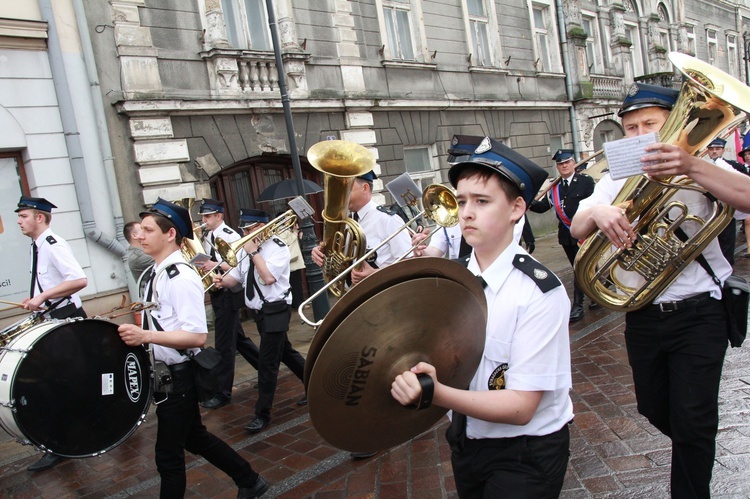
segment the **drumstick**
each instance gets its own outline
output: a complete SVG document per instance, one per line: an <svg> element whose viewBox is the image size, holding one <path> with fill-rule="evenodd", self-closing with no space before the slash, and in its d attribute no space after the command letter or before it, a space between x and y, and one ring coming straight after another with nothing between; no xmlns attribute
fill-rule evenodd
<svg viewBox="0 0 750 499"><path fill-rule="evenodd" d="M25 306L21 303L9 301L4 300L0 299L0 303L2 303L12 305L15 307L22 307Z"/></svg>

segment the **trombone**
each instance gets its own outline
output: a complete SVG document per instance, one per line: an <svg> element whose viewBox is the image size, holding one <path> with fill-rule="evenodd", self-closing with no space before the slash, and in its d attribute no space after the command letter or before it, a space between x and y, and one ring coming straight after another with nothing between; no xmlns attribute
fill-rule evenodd
<svg viewBox="0 0 750 499"><path fill-rule="evenodd" d="M300 305L298 309L298 314L303 321L314 328L318 327L323 321L313 322L304 315L304 307L330 288L336 283L348 276L351 271L355 269L374 254L383 246L411 225L415 221L423 216L444 227L450 227L458 223L458 204L454 193L448 188L441 184L431 184L426 187L422 194L422 200L423 210L405 223L375 247L369 250L347 268L335 277ZM417 247L413 246L395 261L399 261L404 258Z"/></svg>
<svg viewBox="0 0 750 499"><path fill-rule="evenodd" d="M267 223L262 227L253 231L240 239L232 243L228 243L221 238L216 238L214 242L215 248L217 252L225 263L232 267L236 267L247 255L238 260L236 255L242 247L250 241L254 239L259 239L259 245L274 236L293 228L297 221L297 217L294 210L290 209L274 219Z"/></svg>

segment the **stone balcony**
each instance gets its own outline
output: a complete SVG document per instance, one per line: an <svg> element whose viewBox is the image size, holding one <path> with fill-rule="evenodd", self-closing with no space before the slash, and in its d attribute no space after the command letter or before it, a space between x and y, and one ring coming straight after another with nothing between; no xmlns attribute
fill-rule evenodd
<svg viewBox="0 0 750 499"><path fill-rule="evenodd" d="M623 87L623 78L615 76L597 75L591 74L590 78L593 88L593 98L622 100L625 95Z"/></svg>
<svg viewBox="0 0 750 499"><path fill-rule="evenodd" d="M207 65L212 98L266 98L273 93L278 93L278 72L274 52L263 51L224 49L213 49L200 53ZM310 58L309 54L301 53L284 53L282 57L288 91L292 97L306 97L308 93L305 69L305 63Z"/></svg>

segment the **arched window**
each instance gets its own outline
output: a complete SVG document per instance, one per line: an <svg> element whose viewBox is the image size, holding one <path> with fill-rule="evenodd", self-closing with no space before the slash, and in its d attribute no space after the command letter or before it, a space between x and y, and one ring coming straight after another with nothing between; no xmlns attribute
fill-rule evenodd
<svg viewBox="0 0 750 499"><path fill-rule="evenodd" d="M214 197L225 201L225 218L230 226L237 228L240 208L261 209L267 211L273 219L277 213L287 211L289 198L262 202L257 200L260 195L266 188L279 181L294 178L294 174L291 159L287 154L276 156L259 156L245 160L233 166L226 168L211 178L211 190ZM322 174L308 165L301 157L303 178L310 180L322 186L324 180ZM317 214L322 212L324 201L323 192L315 195L305 197ZM320 232L316 225L316 231L320 237Z"/></svg>

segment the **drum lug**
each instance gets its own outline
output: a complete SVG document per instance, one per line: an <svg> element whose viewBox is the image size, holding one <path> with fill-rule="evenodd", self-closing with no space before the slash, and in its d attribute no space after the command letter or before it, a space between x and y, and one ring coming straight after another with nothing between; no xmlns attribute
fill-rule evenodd
<svg viewBox="0 0 750 499"><path fill-rule="evenodd" d="M11 409L13 413L14 411L14 414L17 410L15 407L15 400L10 400L12 401L0 403L0 406Z"/></svg>
<svg viewBox="0 0 750 499"><path fill-rule="evenodd" d="M24 358L25 358L28 353L31 349L19 349L4 347L0 347L0 351L14 352L23 354Z"/></svg>

